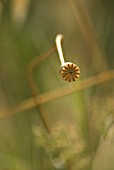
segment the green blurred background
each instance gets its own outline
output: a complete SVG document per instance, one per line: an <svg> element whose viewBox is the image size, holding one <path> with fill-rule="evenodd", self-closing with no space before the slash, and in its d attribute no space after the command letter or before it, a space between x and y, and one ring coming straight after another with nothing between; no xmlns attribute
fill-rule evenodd
<svg viewBox="0 0 114 170"><path fill-rule="evenodd" d="M2 114L2 110L7 109L11 112L12 107L21 102L32 97L28 84L26 75L29 64L34 58L49 50L49 48L55 44L55 38L57 34L62 33L64 36L63 48L64 52L65 60L73 62L79 66L81 73L78 81L80 81L94 75L113 69L114 65L114 50L113 46L114 42L114 1L98 0L0 0L0 170L52 170L56 169L51 162L45 151L37 146L35 142L32 130L35 124L43 128L43 124L35 107L29 109L11 116ZM113 122L114 104L114 96L113 91L114 82L112 79L111 81L87 88L87 89L64 96L48 102L42 106L45 111L45 118L48 122L50 129L57 122L65 122L78 125L87 144L87 148L86 153L90 155L91 161L89 165L78 169L91 170L91 169L98 170L114 170L113 156L114 146L109 144L105 146L100 141L102 135L105 130L105 123L110 115L112 116L109 122ZM36 67L34 71L34 78L41 94L53 90L69 85L68 83L63 81L59 75L60 63L57 52L47 58ZM107 164L103 167L100 166L103 160ZM63 169L73 170L73 168L64 167ZM113 129L111 133L112 134L111 139L113 138ZM77 82L73 83L75 87Z"/></svg>

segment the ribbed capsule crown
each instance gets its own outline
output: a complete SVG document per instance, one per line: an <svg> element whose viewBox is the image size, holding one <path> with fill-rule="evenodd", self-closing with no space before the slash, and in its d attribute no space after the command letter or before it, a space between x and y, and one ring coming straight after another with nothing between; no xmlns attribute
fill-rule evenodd
<svg viewBox="0 0 114 170"><path fill-rule="evenodd" d="M70 82L74 81L78 79L80 74L80 70L78 66L77 65L70 62L65 62L61 67L60 71L61 77L62 75L63 80Z"/></svg>

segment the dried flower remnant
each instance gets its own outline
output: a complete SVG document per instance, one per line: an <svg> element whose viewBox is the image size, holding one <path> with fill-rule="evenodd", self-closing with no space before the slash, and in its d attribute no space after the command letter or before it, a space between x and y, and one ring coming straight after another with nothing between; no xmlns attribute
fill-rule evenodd
<svg viewBox="0 0 114 170"><path fill-rule="evenodd" d="M60 34L56 36L56 44L59 56L61 63L60 73L63 79L64 80L70 82L74 81L78 79L80 74L80 70L78 66L77 65L70 62L65 62L64 60L62 48L61 43L62 38L63 40L63 36L64 35Z"/></svg>
<svg viewBox="0 0 114 170"><path fill-rule="evenodd" d="M40 130L39 129L37 134L37 130L34 130L34 134L35 134L37 140L37 144L41 147L45 149L45 151L49 153L49 154L53 154L55 157L59 157L61 160L65 160L66 161L71 159L76 155L78 155L84 151L85 147L85 143L81 137L80 132L79 134L79 129L76 127L75 126L63 123L57 123L52 129L50 135L44 134L44 132Z"/></svg>
<svg viewBox="0 0 114 170"><path fill-rule="evenodd" d="M44 147L47 143L47 139L41 128L37 127L34 127L33 130L34 135L38 137L36 140L36 142L40 147Z"/></svg>

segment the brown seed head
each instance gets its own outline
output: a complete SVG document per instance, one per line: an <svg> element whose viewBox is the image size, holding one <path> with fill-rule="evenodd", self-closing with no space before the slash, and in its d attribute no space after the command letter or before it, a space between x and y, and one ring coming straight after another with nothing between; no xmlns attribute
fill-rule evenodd
<svg viewBox="0 0 114 170"><path fill-rule="evenodd" d="M74 81L78 79L80 74L80 70L78 66L70 62L65 62L64 65L63 64L60 70L60 73L63 79L64 80L70 82Z"/></svg>

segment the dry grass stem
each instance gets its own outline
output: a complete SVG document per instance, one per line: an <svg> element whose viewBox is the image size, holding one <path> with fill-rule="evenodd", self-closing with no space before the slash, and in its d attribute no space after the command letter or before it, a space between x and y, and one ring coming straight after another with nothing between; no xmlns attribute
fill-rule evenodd
<svg viewBox="0 0 114 170"><path fill-rule="evenodd" d="M98 84L103 83L103 82L108 81L114 78L114 70L109 70L111 71L104 72L95 76L90 77L80 81L66 86L62 88L56 89L46 93L40 95L36 97L37 99L37 104L35 103L33 98L30 98L23 101L19 104L10 109L5 109L0 111L0 118L1 118L18 113L30 109L35 106L38 105L44 104L52 100L59 98L63 96L68 95L74 92L85 89Z"/></svg>
<svg viewBox="0 0 114 170"><path fill-rule="evenodd" d="M70 4L77 22L79 26L80 30L85 41L91 54L93 62L92 62L94 66L94 67L97 71L101 71L107 68L106 56L105 58L104 55L105 55L101 45L98 37L94 28L94 26L91 19L88 11L86 5L83 0L72 0L68 2L70 3ZM102 62L102 66L101 68L101 64ZM100 62L95 62L98 61Z"/></svg>
<svg viewBox="0 0 114 170"><path fill-rule="evenodd" d="M45 118L44 112L41 110L44 109L40 106L39 108L37 102L37 97L39 94L39 90L37 85L33 77L33 72L36 66L38 66L40 63L42 61L48 57L56 50L56 46L52 46L48 51L40 56L36 57L34 60L32 60L28 67L27 74L27 78L28 84L32 94L34 101L36 107L37 105L37 109L41 119L44 126L48 133L49 132L50 132L49 124L48 123Z"/></svg>

